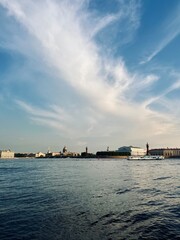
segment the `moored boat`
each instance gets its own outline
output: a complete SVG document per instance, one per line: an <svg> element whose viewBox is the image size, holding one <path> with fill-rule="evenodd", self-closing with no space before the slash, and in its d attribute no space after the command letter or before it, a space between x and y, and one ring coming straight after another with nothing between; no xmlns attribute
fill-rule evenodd
<svg viewBox="0 0 180 240"><path fill-rule="evenodd" d="M156 155L147 155L143 156L130 156L126 159L129 160L163 160L164 158L164 156Z"/></svg>

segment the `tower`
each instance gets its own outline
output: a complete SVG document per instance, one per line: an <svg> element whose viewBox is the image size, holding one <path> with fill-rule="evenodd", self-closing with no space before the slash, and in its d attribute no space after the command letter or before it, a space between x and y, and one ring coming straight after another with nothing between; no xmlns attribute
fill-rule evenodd
<svg viewBox="0 0 180 240"><path fill-rule="evenodd" d="M146 155L149 155L149 144L147 142L146 147Z"/></svg>
<svg viewBox="0 0 180 240"><path fill-rule="evenodd" d="M63 151L64 154L67 153L67 148L68 147L64 146Z"/></svg>

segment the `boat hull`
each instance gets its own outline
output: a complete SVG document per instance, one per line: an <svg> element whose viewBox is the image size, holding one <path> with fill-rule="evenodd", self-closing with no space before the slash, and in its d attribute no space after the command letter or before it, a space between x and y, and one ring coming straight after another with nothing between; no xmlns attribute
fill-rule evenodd
<svg viewBox="0 0 180 240"><path fill-rule="evenodd" d="M144 161L153 160L163 160L164 158L164 156L152 156L149 155L145 156L130 156L126 159L128 160L132 160L133 161L138 160L136 161L141 161L146 160Z"/></svg>

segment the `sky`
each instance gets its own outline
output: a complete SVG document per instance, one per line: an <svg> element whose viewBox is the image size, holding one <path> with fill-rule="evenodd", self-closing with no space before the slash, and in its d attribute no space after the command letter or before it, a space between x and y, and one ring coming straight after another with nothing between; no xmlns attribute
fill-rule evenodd
<svg viewBox="0 0 180 240"><path fill-rule="evenodd" d="M138 146L144 148L148 141L150 148L171 147L180 147L180 24L180 0L63 0L0 0L0 149L10 149L17 152L57 151L61 151L65 145L69 151L83 152L87 146L89 152L103 151L107 149L115 150L122 146Z"/></svg>

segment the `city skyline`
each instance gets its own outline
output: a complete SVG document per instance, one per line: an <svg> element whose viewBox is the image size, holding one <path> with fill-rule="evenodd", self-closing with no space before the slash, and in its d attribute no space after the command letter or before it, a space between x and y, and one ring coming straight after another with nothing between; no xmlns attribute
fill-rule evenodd
<svg viewBox="0 0 180 240"><path fill-rule="evenodd" d="M76 150L80 152L88 146L90 152L95 152L99 149L105 150L108 146L113 150L124 145L132 145L144 148L148 141L151 148L158 147L179 147L179 123L180 113L179 109L180 75L179 69L180 61L179 51L180 45L180 2L176 0L148 0L144 1L136 0L115 0L111 1L83 0L72 1L68 0L25 1L19 0L0 0L0 81L1 86L0 97L1 116L0 120L1 130L0 149L9 149L21 152L26 151L40 151L45 152L49 147L55 151L65 144L72 151Z"/></svg>

